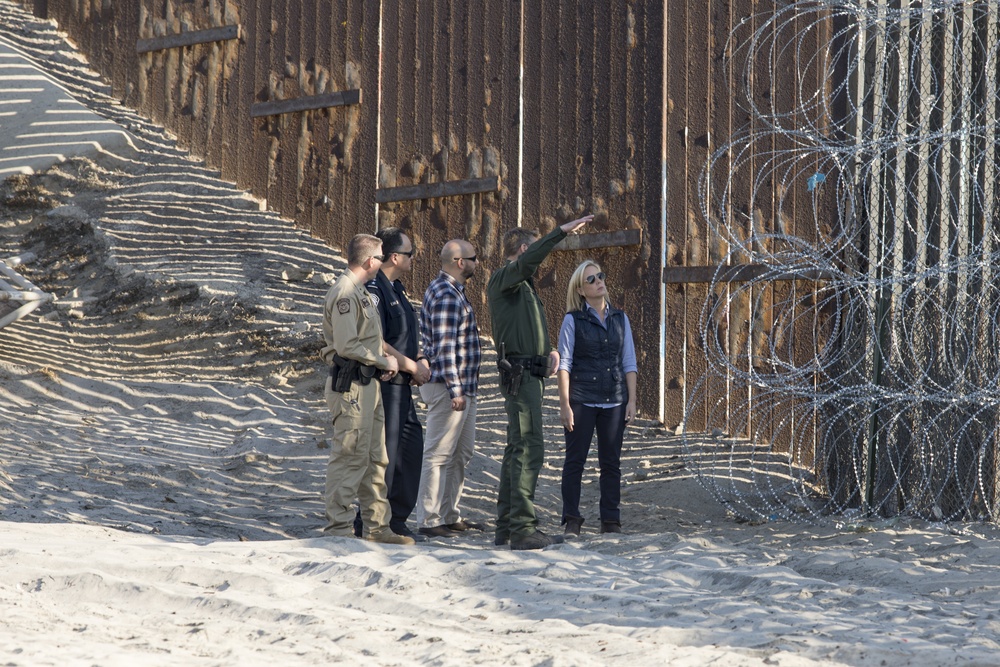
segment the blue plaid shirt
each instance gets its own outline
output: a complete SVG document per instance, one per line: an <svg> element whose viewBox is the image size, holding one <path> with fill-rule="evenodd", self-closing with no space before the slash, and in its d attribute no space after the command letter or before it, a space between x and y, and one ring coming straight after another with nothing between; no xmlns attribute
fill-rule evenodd
<svg viewBox="0 0 1000 667"><path fill-rule="evenodd" d="M423 353L429 358L431 373L430 382L444 382L452 399L463 395L476 396L482 355L480 339L475 313L462 285L445 272L440 272L428 287L424 295L420 318L420 330Z"/></svg>

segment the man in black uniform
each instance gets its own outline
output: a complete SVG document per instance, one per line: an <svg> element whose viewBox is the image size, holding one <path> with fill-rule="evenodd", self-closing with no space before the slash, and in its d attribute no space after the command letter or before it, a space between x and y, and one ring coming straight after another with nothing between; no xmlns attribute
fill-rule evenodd
<svg viewBox="0 0 1000 667"><path fill-rule="evenodd" d="M411 385L420 386L430 378L430 368L427 358L419 353L419 329L413 309L400 278L411 270L414 251L411 239L397 227L388 227L374 235L382 241L384 261L376 276L365 285L375 301L380 317L386 354L396 357L400 372L388 381L380 381L385 417L385 441L388 458L385 479L391 511L390 528L394 533L419 539L405 524L416 504L424 445L423 433L412 398Z"/></svg>

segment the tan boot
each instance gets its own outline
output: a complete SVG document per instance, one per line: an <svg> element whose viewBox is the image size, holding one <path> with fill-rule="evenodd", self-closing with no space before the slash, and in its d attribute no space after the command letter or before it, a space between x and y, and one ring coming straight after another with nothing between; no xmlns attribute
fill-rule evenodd
<svg viewBox="0 0 1000 667"><path fill-rule="evenodd" d="M373 532L365 536L365 540L386 544L411 545L416 544L413 538L403 535L398 535L387 529L385 531Z"/></svg>

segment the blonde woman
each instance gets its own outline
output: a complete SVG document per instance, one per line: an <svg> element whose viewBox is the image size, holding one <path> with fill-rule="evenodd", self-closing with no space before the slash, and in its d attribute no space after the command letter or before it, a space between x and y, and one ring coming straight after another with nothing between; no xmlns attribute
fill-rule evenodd
<svg viewBox="0 0 1000 667"><path fill-rule="evenodd" d="M560 412L566 440L566 452L561 484L564 532L568 536L579 536L584 519L579 509L582 476L593 436L596 430L600 471L600 533L621 533L620 511L620 457L625 426L635 418L637 364L629 319L622 311L612 307L608 301L605 274L595 261L586 260L577 267L570 280L567 291L567 312L561 327L558 344L560 359L557 377L560 401Z"/></svg>

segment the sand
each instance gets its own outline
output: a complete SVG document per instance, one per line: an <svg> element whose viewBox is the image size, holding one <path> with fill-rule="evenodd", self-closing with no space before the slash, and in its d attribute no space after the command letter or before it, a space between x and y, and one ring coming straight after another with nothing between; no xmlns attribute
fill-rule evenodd
<svg viewBox="0 0 1000 667"><path fill-rule="evenodd" d="M0 258L31 252L38 258L17 270L58 300L0 330L0 650L5 665L228 665L232 664L495 665L997 665L1000 628L996 607L1000 545L995 525L830 517L814 523L744 522L730 513L687 472L680 438L648 419L628 429L624 448L623 535L598 535L596 461L588 468L582 508L589 519L579 540L533 553L494 548L490 532L400 547L322 536L322 486L330 429L322 391L320 306L329 281L345 267L342 256L271 213L178 147L167 132L122 107L54 28L0 0L0 90L27 72L34 82L17 93L18 105L0 104L0 165L15 177L0 184ZM484 369L476 455L469 468L465 507L469 519L491 524L505 428L490 348ZM561 433L551 385L546 396L548 455L536 498L544 529L558 531ZM97 129L81 147L65 126L39 125L51 110L73 107L75 120Z"/></svg>

